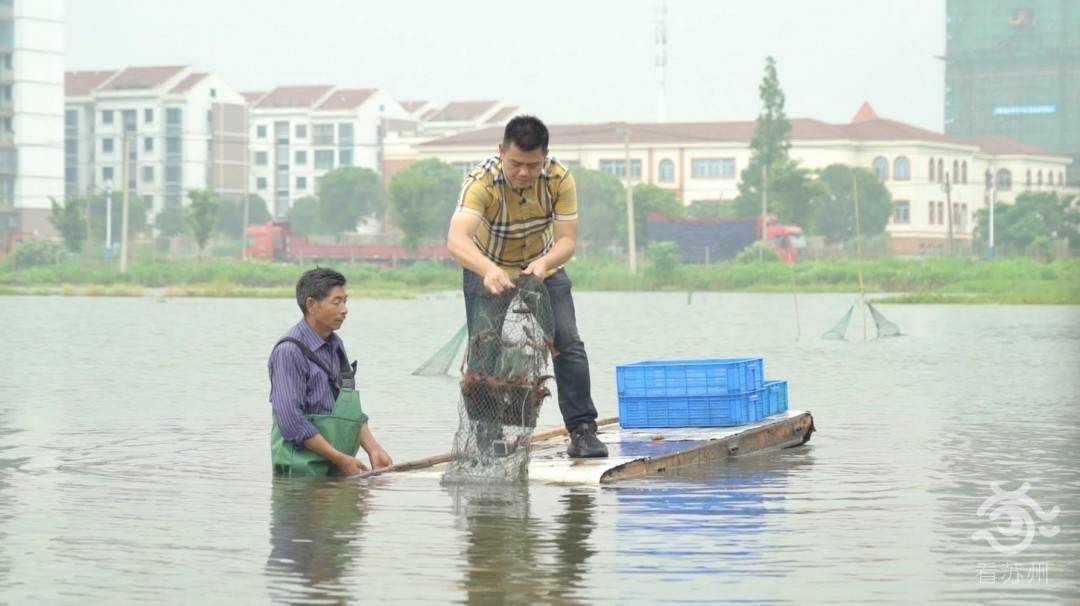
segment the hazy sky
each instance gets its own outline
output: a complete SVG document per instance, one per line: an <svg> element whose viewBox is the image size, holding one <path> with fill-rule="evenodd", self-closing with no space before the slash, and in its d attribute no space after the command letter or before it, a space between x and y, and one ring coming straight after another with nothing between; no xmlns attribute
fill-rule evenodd
<svg viewBox="0 0 1080 606"><path fill-rule="evenodd" d="M187 64L218 72L238 91L261 90L284 84L332 84L360 88L381 87L400 100L502 99L520 105L551 123L655 120L657 94L653 16L656 0L549 0L541 2L302 0L66 0L67 69L104 69L130 65ZM733 120L754 119L759 109L757 89L766 55L776 56L789 115L846 123L865 99L883 116L942 131L943 101L944 0L669 0L667 112L668 121Z"/></svg>

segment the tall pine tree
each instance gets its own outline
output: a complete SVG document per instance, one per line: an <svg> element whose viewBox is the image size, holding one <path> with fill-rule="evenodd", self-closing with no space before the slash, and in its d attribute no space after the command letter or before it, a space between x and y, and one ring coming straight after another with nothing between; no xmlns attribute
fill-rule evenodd
<svg viewBox="0 0 1080 606"><path fill-rule="evenodd" d="M738 215L752 215L760 212L763 168L767 166L769 210L779 216L782 221L795 222L804 219L806 205L815 192L814 187L807 172L789 158L791 126L785 112L785 95L780 86L775 59L771 56L766 59L764 75L759 87L762 109L756 121L755 133L750 143L752 154L749 164L740 172L739 195L734 203Z"/></svg>

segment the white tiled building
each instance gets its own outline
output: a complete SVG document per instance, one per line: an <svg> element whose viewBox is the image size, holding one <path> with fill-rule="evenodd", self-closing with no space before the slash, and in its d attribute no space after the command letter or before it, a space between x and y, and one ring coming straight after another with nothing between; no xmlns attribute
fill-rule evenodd
<svg viewBox="0 0 1080 606"><path fill-rule="evenodd" d="M189 189L208 189L225 198L239 199L245 194L247 109L243 97L213 73L199 72L185 66L129 67L116 71L72 72L66 73L65 156L66 192L92 196L104 190L108 181L118 193L122 187L124 141L128 143L127 177L132 197L143 201L151 216L168 204L186 204Z"/></svg>
<svg viewBox="0 0 1080 606"><path fill-rule="evenodd" d="M50 234L54 231L48 220L51 199L61 200L63 196L63 134L64 4L62 0L0 0L0 249L4 244L5 234L15 232Z"/></svg>
<svg viewBox="0 0 1080 606"><path fill-rule="evenodd" d="M1011 202L1017 193L1028 190L1064 190L1071 159L1010 140L961 140L877 116L866 104L849 124L832 124L810 119L792 119L790 156L812 170L836 163L865 167L879 174L894 199L894 215L887 228L894 253L906 254L932 254L943 250L948 236L944 180L950 181L954 236L960 246L971 244L975 211L986 206L987 192L983 176L989 169L995 176L998 201ZM602 170L625 177L625 128L629 128L631 177L670 190L686 204L701 200L733 200L738 194L738 177L751 158L749 144L755 129L754 121L738 122L640 124L551 125L551 153L567 164ZM497 152L503 128L491 127L424 143L418 146L418 157L436 157L455 166L467 166Z"/></svg>
<svg viewBox="0 0 1080 606"><path fill-rule="evenodd" d="M329 171L340 166L357 166L383 173L383 156L384 122L390 120L410 120L410 114L396 101L383 91L375 89L352 89L323 86L281 86L267 93L243 93L251 105L250 139L252 156L250 189L267 200L269 209L276 216L284 216L294 200L317 194L318 180Z"/></svg>

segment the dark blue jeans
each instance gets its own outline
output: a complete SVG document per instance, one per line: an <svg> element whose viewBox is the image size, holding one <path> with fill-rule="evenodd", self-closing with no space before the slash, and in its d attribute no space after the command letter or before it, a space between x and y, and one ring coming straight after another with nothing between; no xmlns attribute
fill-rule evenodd
<svg viewBox="0 0 1080 606"><path fill-rule="evenodd" d="M557 272L544 282L550 297L555 323L554 347L557 353L553 360L559 405L565 425L569 429L583 422L594 422L598 416L592 397L588 357L576 325L576 315L571 291L573 283L561 267ZM482 277L468 270L463 270L463 289L470 337L473 333L476 303L479 297L489 296L484 286Z"/></svg>

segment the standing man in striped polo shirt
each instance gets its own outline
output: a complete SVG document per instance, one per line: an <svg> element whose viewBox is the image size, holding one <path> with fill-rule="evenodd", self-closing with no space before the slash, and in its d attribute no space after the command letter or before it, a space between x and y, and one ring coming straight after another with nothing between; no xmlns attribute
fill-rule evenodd
<svg viewBox="0 0 1080 606"><path fill-rule="evenodd" d="M514 287L512 280L520 274L533 275L544 281L550 297L555 320L554 367L560 409L571 439L567 452L571 457L607 457L607 448L597 437L597 412L592 399L588 359L577 329L570 280L562 266L574 255L579 231L575 182L567 168L548 154L549 133L545 125L535 116L517 116L507 124L498 154L475 167L465 179L459 202L449 226L448 247L462 267L467 320L471 324L476 301L486 293L498 295Z"/></svg>
<svg viewBox="0 0 1080 606"><path fill-rule="evenodd" d="M356 456L361 446L368 455L372 468L378 469L392 464L391 458L373 436L363 412L355 383L356 362L349 363L342 340L337 334L348 313L344 275L329 268L318 268L304 272L296 285L296 299L304 317L283 335L274 346L268 364L271 387L270 399L273 410L273 425L271 433L271 454L274 473L297 476L354 475L368 469Z"/></svg>

